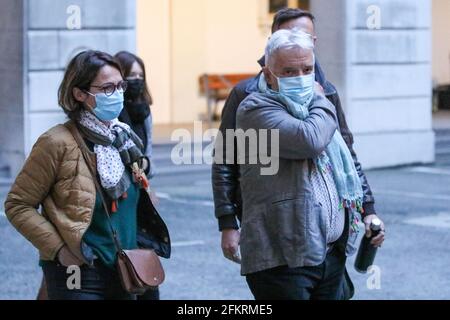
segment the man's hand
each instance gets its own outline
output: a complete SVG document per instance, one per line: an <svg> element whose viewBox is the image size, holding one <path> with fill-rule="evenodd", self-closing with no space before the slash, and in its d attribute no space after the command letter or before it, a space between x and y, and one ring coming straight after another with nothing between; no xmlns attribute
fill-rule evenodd
<svg viewBox="0 0 450 320"><path fill-rule="evenodd" d="M373 215L369 215L364 218L365 229L366 231L365 236L367 237L371 237L372 233L370 227L372 220L376 218L380 220L381 222L381 230L379 234L374 238L372 239L371 244L375 246L376 247L381 247L385 239L385 227L383 221L376 215L371 214Z"/></svg>
<svg viewBox="0 0 450 320"><path fill-rule="evenodd" d="M241 260L239 252L240 233L238 230L232 229L226 229L222 231L222 237L221 244L223 253L226 258L230 260L239 264L241 263Z"/></svg>
<svg viewBox="0 0 450 320"><path fill-rule="evenodd" d="M57 256L60 263L62 265L66 267L72 266L74 265L79 266L83 265L83 262L72 253L67 246L63 246L59 251Z"/></svg>

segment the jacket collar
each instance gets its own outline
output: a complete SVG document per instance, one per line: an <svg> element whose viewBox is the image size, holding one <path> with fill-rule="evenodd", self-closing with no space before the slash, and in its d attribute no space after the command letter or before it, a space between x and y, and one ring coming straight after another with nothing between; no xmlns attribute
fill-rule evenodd
<svg viewBox="0 0 450 320"><path fill-rule="evenodd" d="M316 80L323 88L326 96L330 96L336 94L337 92L336 88L327 80L324 72L317 57L316 56L315 68L315 72Z"/></svg>
<svg viewBox="0 0 450 320"><path fill-rule="evenodd" d="M72 120L68 121L64 125L71 133L74 139L78 145L89 168L93 177L94 180L95 178L97 173L96 168L96 156L94 152L90 151L76 123Z"/></svg>

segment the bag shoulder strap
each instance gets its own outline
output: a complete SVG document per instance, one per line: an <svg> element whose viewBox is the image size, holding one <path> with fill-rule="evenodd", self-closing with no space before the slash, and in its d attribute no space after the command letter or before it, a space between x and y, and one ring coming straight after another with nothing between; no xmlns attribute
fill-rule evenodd
<svg viewBox="0 0 450 320"><path fill-rule="evenodd" d="M107 218L108 224L111 230L112 234L112 239L114 243L116 250L118 254L122 252L122 248L120 242L118 238L117 232L113 227L107 203L104 195L103 190L98 181L95 168L94 169L88 155L90 152L82 136L81 135L77 125L73 120L72 120L64 124L71 133L78 145L80 149L86 164L88 168L93 179L94 184L97 192L102 202Z"/></svg>

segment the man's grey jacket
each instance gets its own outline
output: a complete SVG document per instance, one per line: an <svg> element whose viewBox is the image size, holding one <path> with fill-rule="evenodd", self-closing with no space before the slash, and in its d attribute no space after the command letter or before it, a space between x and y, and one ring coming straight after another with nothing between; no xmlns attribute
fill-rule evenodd
<svg viewBox="0 0 450 320"><path fill-rule="evenodd" d="M227 229L239 229L238 219L240 221L242 217L242 205L241 192L239 182L239 167L235 161L230 163L225 163L225 149L222 153L224 157L220 162L214 162L212 166L212 180L215 208L215 215L218 219L220 231ZM318 60L316 58L315 72L316 76L316 80L324 89L326 97L335 107L339 125L339 129L353 157L355 166L361 179L364 196L363 200L364 216L376 213L374 205L375 200L368 181L361 164L353 147L354 142L353 135L348 126L338 93L334 85L327 80ZM222 121L219 129L223 139L223 147L227 146L231 144L235 146L236 140L234 137L228 138L226 134L228 129L236 130L236 115L238 107L247 96L254 92L258 92L258 84L261 73L257 76L239 83L232 91L224 106L222 117ZM264 66L264 57L258 61L261 66ZM220 151L216 147L214 151Z"/></svg>
<svg viewBox="0 0 450 320"><path fill-rule="evenodd" d="M284 265L292 268L319 265L324 261L327 251L327 223L328 215L314 195L309 176L313 159L323 152L330 142L338 127L338 123L335 108L325 96L316 94L309 108L310 114L304 121L300 120L289 114L285 106L270 96L262 93L253 93L242 102L237 113L237 128L245 131L249 129L279 130L279 171L274 175L261 175L261 169L268 166L260 163L252 164L248 162L249 153L246 147L238 144L238 154L247 158L246 164L240 165L240 180L243 204L241 230L242 275L244 275ZM344 232L349 232L346 253L351 255L355 250L356 232L347 226ZM270 143L268 149L271 154ZM350 219L345 220L350 224Z"/></svg>

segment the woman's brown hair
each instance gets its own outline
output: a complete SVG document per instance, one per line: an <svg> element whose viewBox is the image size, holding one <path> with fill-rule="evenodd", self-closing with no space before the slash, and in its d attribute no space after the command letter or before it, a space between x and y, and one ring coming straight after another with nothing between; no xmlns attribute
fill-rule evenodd
<svg viewBox="0 0 450 320"><path fill-rule="evenodd" d="M88 90L98 74L101 68L108 65L117 69L122 74L121 66L117 60L109 54L100 51L88 50L80 53L73 58L67 66L63 80L58 91L58 100L59 104L69 118L76 121L79 120L80 113L84 108L83 104L75 99L73 92L74 87L84 91Z"/></svg>
<svg viewBox="0 0 450 320"><path fill-rule="evenodd" d="M145 65L141 58L127 51L121 51L114 56L120 64L122 68L125 78L129 77L131 72L132 67L135 62L139 64L143 71L144 81L145 85L141 97L139 97L140 100L150 105L154 104L153 103L152 97L148 88L147 81L147 77Z"/></svg>

